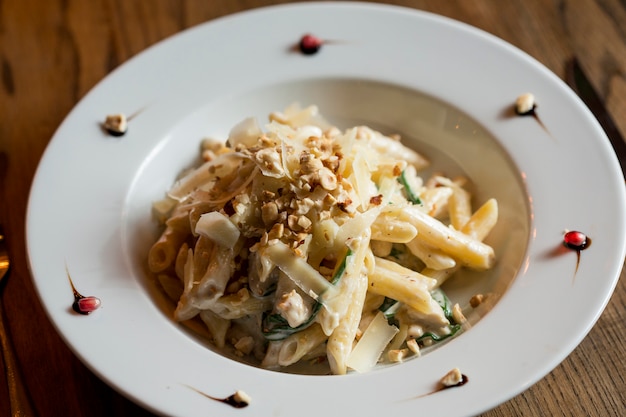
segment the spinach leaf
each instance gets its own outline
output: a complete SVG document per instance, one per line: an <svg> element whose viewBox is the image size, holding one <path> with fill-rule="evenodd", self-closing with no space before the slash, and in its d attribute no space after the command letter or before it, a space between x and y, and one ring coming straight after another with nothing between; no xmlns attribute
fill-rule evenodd
<svg viewBox="0 0 626 417"><path fill-rule="evenodd" d="M409 184L405 175L405 171L402 171L401 175L398 178L398 180L403 187L406 195L407 200L414 204L418 205L422 205L422 202L419 196L416 194L414 192L411 188L410 184Z"/></svg>
<svg viewBox="0 0 626 417"><path fill-rule="evenodd" d="M442 335L428 331L418 338L415 339L419 342L429 338L436 342L438 342L453 336L461 329L461 324L455 323L452 314L451 300L447 296L442 289L438 288L432 291L431 290L431 295L436 302L441 306L445 316L451 324L449 326L450 333Z"/></svg>
<svg viewBox="0 0 626 417"><path fill-rule="evenodd" d="M295 327L291 327L283 316L279 314L264 314L262 329L263 334L266 339L272 341L282 340L295 333L305 329L312 325L323 304L322 295L321 295L314 305L310 316L305 322ZM330 282L335 285L339 282L345 271L348 257L353 254L349 248L344 258L332 277Z"/></svg>

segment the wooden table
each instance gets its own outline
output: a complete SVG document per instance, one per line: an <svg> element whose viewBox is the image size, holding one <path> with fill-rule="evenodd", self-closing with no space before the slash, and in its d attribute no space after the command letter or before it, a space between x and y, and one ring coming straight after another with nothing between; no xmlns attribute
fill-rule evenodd
<svg viewBox="0 0 626 417"><path fill-rule="evenodd" d="M0 184L0 222L4 225L13 262L11 276L3 295L3 306L7 314L9 330L26 386L40 416L145 416L150 415L103 383L72 354L55 331L39 302L30 279L25 250L24 222L29 188L40 157L55 130L74 105L97 83L116 67L149 46L188 27L245 9L287 2L275 0L188 0L2 0L0 6L0 149L8 162L5 179ZM599 92L622 132L626 133L626 5L623 0L399 0L386 2L434 12L468 23L498 36L529 53L562 78L566 62L575 54ZM602 316L578 348L556 369L528 390L484 415L489 416L626 416L626 325L626 281L622 279ZM0 415L9 415L8 392L4 382L0 382Z"/></svg>

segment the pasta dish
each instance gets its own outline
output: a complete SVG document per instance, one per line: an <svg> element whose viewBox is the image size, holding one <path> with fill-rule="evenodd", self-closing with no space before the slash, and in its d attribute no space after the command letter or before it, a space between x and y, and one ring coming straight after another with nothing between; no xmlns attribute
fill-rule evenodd
<svg viewBox="0 0 626 417"><path fill-rule="evenodd" d="M388 136L362 125L341 131L319 115L316 106L301 108L294 104L283 111L270 114L268 124L262 129L253 118L235 125L225 142L206 138L202 143L203 164L182 174L163 199L154 204L154 212L163 226L161 237L153 244L148 256L148 266L169 297L177 304L174 315L176 321L202 320L216 348L229 349L241 357L257 358L263 368L280 369L302 361L327 364L333 374L344 374L349 371L366 372L381 361L398 362L420 354L420 349L457 333L465 319L459 304L452 304L440 287L458 268L490 269L495 261L494 250L482 241L497 222L497 202L491 198L474 211L467 179L433 175L425 180L417 174L430 164L425 157L402 144L400 137Z"/></svg>

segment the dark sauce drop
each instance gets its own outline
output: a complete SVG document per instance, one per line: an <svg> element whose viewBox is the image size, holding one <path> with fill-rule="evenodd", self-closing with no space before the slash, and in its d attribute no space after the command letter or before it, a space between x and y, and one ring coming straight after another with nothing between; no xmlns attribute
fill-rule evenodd
<svg viewBox="0 0 626 417"><path fill-rule="evenodd" d="M420 398L432 395L444 390L448 389L462 386L468 383L469 379L465 374L461 374L461 379L458 383L450 385L447 385L441 382L439 382L438 387L432 391L421 395L417 397L413 399Z"/></svg>
<svg viewBox="0 0 626 417"><path fill-rule="evenodd" d="M128 130L121 131L108 128L105 128L105 129L109 135L116 137L120 137L125 135L127 131Z"/></svg>
<svg viewBox="0 0 626 417"><path fill-rule="evenodd" d="M225 398L220 398L211 396L195 388L188 386L191 390L192 389L203 396L212 400L226 404L234 408L240 409L246 407L250 404L250 400L246 393L241 392L243 391L238 391L231 395Z"/></svg>
<svg viewBox="0 0 626 417"><path fill-rule="evenodd" d="M518 116L531 116L536 118L538 117L536 111L537 106L536 105L532 105L534 106L529 110L524 112L520 112L516 107L515 111Z"/></svg>
<svg viewBox="0 0 626 417"><path fill-rule="evenodd" d="M74 301L72 305L72 309L76 312L83 315L87 315L91 313L99 308L101 304L101 300L97 297L93 296L84 296L77 291L70 276L68 271L67 275L74 297Z"/></svg>
<svg viewBox="0 0 626 417"><path fill-rule="evenodd" d="M459 387L466 384L469 380L469 378L464 374L461 375L462 379L456 384L447 386L442 384L441 384L440 388L436 391L435 392L450 388Z"/></svg>
<svg viewBox="0 0 626 417"><path fill-rule="evenodd" d="M213 398L215 400L229 405L235 408L244 408L248 406L250 404L246 401L243 401L237 398L238 397L234 394L230 396L223 399L219 399Z"/></svg>
<svg viewBox="0 0 626 417"><path fill-rule="evenodd" d="M537 105L533 105L531 109L525 112L519 112L516 107L515 113L519 116L529 116L533 117L542 128L547 132L549 132L548 131L546 127L540 118L536 110L537 109Z"/></svg>

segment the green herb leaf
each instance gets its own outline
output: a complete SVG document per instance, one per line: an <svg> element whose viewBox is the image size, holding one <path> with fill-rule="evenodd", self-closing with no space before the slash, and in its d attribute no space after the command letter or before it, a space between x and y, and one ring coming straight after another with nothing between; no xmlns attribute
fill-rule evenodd
<svg viewBox="0 0 626 417"><path fill-rule="evenodd" d="M403 187L406 195L407 200L414 204L418 205L422 205L422 202L420 198L417 194L415 194L408 182L405 175L405 171L402 171L401 175L398 178L398 180Z"/></svg>
<svg viewBox="0 0 626 417"><path fill-rule="evenodd" d="M429 332L424 333L423 335L415 339L419 342L424 340L428 338L430 338L435 342L439 342L443 340L453 336L461 329L461 325L457 324L455 324L450 326L450 333L444 335L440 335L435 333Z"/></svg>
<svg viewBox="0 0 626 417"><path fill-rule="evenodd" d="M279 314L264 314L262 330L264 336L267 340L274 341L282 340L297 332L301 331L312 325L323 304L321 295L314 305L310 317L303 323L296 327L289 326L288 322L284 317ZM332 277L330 282L335 285L339 282L345 271L348 257L352 255L352 252L349 248L344 258Z"/></svg>
<svg viewBox="0 0 626 417"><path fill-rule="evenodd" d="M450 300L441 288L438 288L432 291L431 290L431 295L434 300L440 305L443 311L445 316L448 320L452 322L452 309Z"/></svg>
<svg viewBox="0 0 626 417"><path fill-rule="evenodd" d="M263 322L263 334L266 339L272 341L282 340L297 332L305 329L312 325L323 304L316 302L312 312L308 319L300 325L296 327L291 327L285 318L279 314L269 314L264 317Z"/></svg>
<svg viewBox="0 0 626 417"><path fill-rule="evenodd" d="M452 312L451 301L440 287L432 291L431 290L431 295L436 302L440 305L446 318L451 323L449 326L450 333L443 335L431 332L427 332L418 338L416 338L417 342L422 341L428 338L432 339L434 342L438 342L453 336L461 329L461 325L457 323L454 323Z"/></svg>

